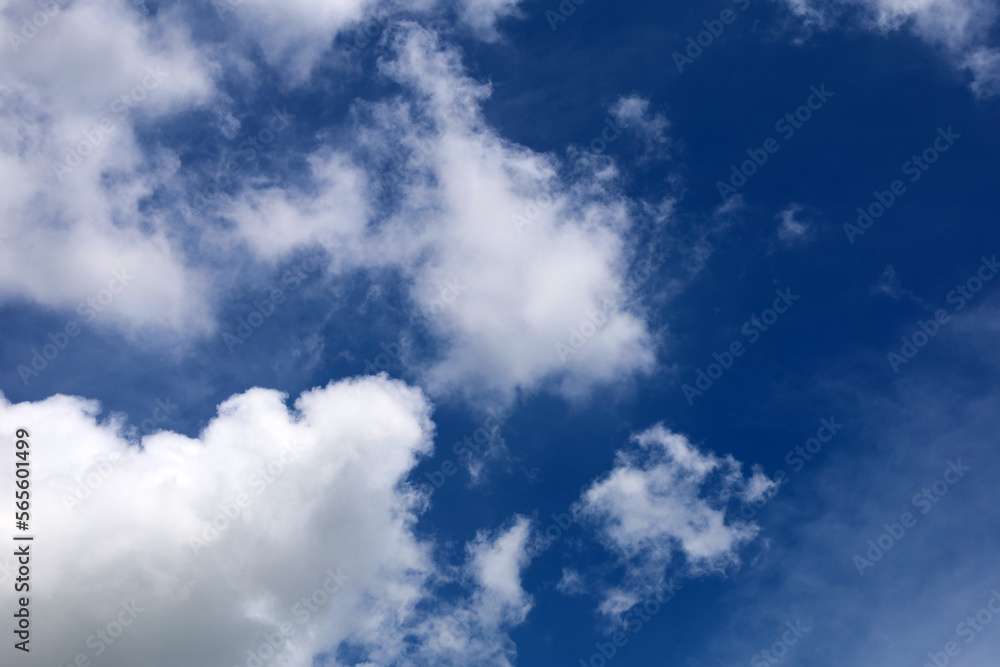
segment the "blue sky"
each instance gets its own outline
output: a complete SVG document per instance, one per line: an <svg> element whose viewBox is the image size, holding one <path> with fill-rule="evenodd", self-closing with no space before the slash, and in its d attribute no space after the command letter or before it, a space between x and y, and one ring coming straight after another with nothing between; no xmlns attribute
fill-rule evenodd
<svg viewBox="0 0 1000 667"><path fill-rule="evenodd" d="M4 663L32 665L591 665L992 665L1000 645L1000 582L994 566L1000 517L995 504L1000 243L996 233L1000 9L990 0L749 0L696 3L512 0L338 0L171 2L11 2L0 4L0 211L0 427L12 444L17 428L31 431L34 535L31 653L4 644ZM0 561L3 614L15 609L10 558ZM0 494L14 494L13 456L1 464Z"/></svg>

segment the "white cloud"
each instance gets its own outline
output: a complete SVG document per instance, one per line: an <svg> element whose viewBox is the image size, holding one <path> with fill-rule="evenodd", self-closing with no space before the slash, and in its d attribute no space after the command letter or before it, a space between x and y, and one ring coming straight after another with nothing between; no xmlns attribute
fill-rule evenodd
<svg viewBox="0 0 1000 667"><path fill-rule="evenodd" d="M879 281L870 288L872 295L880 294L897 301L904 297L914 302L924 304L923 300L910 290L903 287L897 275L895 268L891 265L887 265L880 277Z"/></svg>
<svg viewBox="0 0 1000 667"><path fill-rule="evenodd" d="M488 41L495 41L500 37L495 26L500 19L518 15L518 6L521 0L459 0L459 13L463 20L470 26L484 39Z"/></svg>
<svg viewBox="0 0 1000 667"><path fill-rule="evenodd" d="M661 156L669 144L669 139L666 135L666 131L670 124L664 115L650 112L650 101L635 95L621 97L612 107L611 112L618 124L635 132L644 143L646 148L646 156Z"/></svg>
<svg viewBox="0 0 1000 667"><path fill-rule="evenodd" d="M398 41L399 58L386 71L413 88L422 101L424 121L434 128L420 136L436 142L420 180L407 184L401 213L389 224L393 234L404 243L386 253L391 256L421 248L426 258L416 265L414 294L420 307L428 310L445 280L460 279L469 287L454 304L433 320L452 345L429 371L430 386L448 390L471 381L492 391L509 392L515 387L529 388L548 378L561 378L564 383L606 381L649 368L653 361L650 337L641 319L626 310L620 299L627 259L623 236L630 226L629 203L614 192L614 186L595 177L569 183L559 179L556 159L504 141L485 125L478 106L489 90L465 77L455 53L442 48L432 34L413 27ZM605 310L606 321L565 364L555 348L594 313Z"/></svg>
<svg viewBox="0 0 1000 667"><path fill-rule="evenodd" d="M427 551L410 533L419 498L400 484L420 455L431 448L429 406L418 391L384 379L373 378L356 382L347 381L302 394L291 413L278 392L256 388L226 401L198 440L167 432L144 438L142 451L123 440L119 420L96 422L97 403L60 395L38 403L0 404L0 424L8 431L27 426L32 434L33 530L39 541L34 561L33 619L45 640L31 646L35 664L69 664L79 652L95 657L86 637L114 620L119 604L133 601L147 610L101 658L103 665L238 665L283 623L292 623L296 634L281 645L294 664L309 665L312 654L335 645L358 627L357 616L368 595L379 600L401 599L419 593L419 576L431 569ZM350 579L305 621L296 604L323 584L328 568ZM106 480L92 477L90 495L80 504L70 501L87 482L87 471L103 458L121 457ZM2 483L5 494L12 494L12 473ZM207 527L214 519L220 529L215 540ZM241 509L244 493L251 501Z"/></svg>
<svg viewBox="0 0 1000 667"><path fill-rule="evenodd" d="M781 212L774 217L780 221L778 233L779 239L787 245L791 245L807 241L810 235L810 223L802 218L802 214L806 209L801 205L796 203L792 203Z"/></svg>
<svg viewBox="0 0 1000 667"><path fill-rule="evenodd" d="M837 17L847 8L861 8L863 25L885 35L905 27L929 43L942 48L957 66L970 72L973 77L971 86L975 94L981 97L989 97L1000 92L997 82L999 68L995 49L989 48L988 43L991 30L1000 14L1000 8L991 0L783 0L790 10L808 25L826 29L835 25Z"/></svg>
<svg viewBox="0 0 1000 667"><path fill-rule="evenodd" d="M1000 95L1000 49L992 48L981 48L974 51L967 56L964 65L973 75L972 89L977 96L984 98Z"/></svg>
<svg viewBox="0 0 1000 667"><path fill-rule="evenodd" d="M855 423L871 424L872 447L846 449L831 456L815 474L792 483L799 487L773 500L768 522L770 549L761 555L753 571L722 593L711 633L691 657L692 664L715 665L747 664L747 658L770 646L787 622L800 620L814 631L788 653L782 664L834 667L848 663L894 667L922 666L944 661L945 645L953 641L962 649L959 659L948 664L986 667L994 663L1000 647L996 616L984 632L956 634L961 623L985 607L998 583L992 557L1000 546L1000 513L994 500L1000 464L996 456L997 394L974 383L963 385L961 364L947 369L951 391L942 395L943 374L934 371L900 383L889 394L860 391ZM875 542L908 511L916 520L873 567L860 576L853 556L865 558ZM912 501L959 461L970 468L953 488L926 512ZM982 373L982 359L995 348L995 331L977 340L958 335L953 343L969 352L975 374ZM881 623L884 618L895 619L891 629Z"/></svg>
<svg viewBox="0 0 1000 667"><path fill-rule="evenodd" d="M733 518L726 510L732 498L747 502L758 501L775 492L776 484L756 468L748 479L741 471L741 465L731 456L721 458L711 453L702 453L683 436L656 425L634 436L638 451L618 451L614 469L604 478L593 483L583 494L576 510L583 517L596 525L603 542L626 565L626 577L622 584L606 592L600 608L605 615L617 616L665 583L667 569L671 567L682 574L693 575L722 570L739 562L739 549L757 534L758 526ZM680 565L673 562L679 556L684 558Z"/></svg>
<svg viewBox="0 0 1000 667"><path fill-rule="evenodd" d="M526 549L527 539L530 533L530 521L520 516L507 531L492 539L487 532L479 532L476 541L468 546L470 557L469 571L481 589L480 603L491 608L491 615L499 620L508 616L511 622L518 623L523 621L531 607L530 599L521 587L520 576L529 559Z"/></svg>
<svg viewBox="0 0 1000 667"><path fill-rule="evenodd" d="M586 591L586 585L583 577L577 570L570 568L564 568L561 579L556 585L556 589L565 595L580 595Z"/></svg>
<svg viewBox="0 0 1000 667"><path fill-rule="evenodd" d="M278 4L264 0L212 0L221 20L228 25L235 24L244 37L259 45L268 64L286 73L292 83L302 83L307 80L340 31L361 21L367 12L374 11L381 4L379 0L292 0Z"/></svg>
<svg viewBox="0 0 1000 667"><path fill-rule="evenodd" d="M912 29L919 36L930 42L944 47L954 52L959 52L984 39L989 27L997 18L997 6L988 0L879 0L870 5L876 14L875 22L880 27L890 29L912 20Z"/></svg>
<svg viewBox="0 0 1000 667"><path fill-rule="evenodd" d="M245 248L259 262L250 271L265 272L297 250L320 238L343 244L329 275L355 269L390 270L410 282L414 308L432 316L432 334L444 343L439 356L413 360L431 391L510 397L515 390L554 386L568 394L584 393L596 383L621 381L655 366L654 340L625 285L634 250L625 243L639 206L619 193L614 165L567 177L561 160L506 141L485 123L480 107L490 88L467 77L457 52L440 44L435 34L410 24L400 26L383 72L405 86L406 93L386 103L356 104L355 139L336 146L329 135L308 159L310 171L303 189L266 177L245 177L204 212L157 204L156 195L184 193L190 183L172 146L148 145L146 131L173 115L201 108L230 134L238 130L229 99L214 87L223 67L233 67L223 46L194 46L180 13L166 9L146 18L116 0L82 0L58 11L17 54L3 50L0 101L0 175L10 185L0 196L6 239L0 247L0 300L24 299L69 314L106 288L117 270L134 276L100 320L131 332L197 337L214 331L218 285L246 264ZM359 17L368 5L360 0L323 5L304 0L279 9L247 0L224 12L223 21L253 21L276 45L266 52L309 69L316 56L286 55L281 44L294 42L309 51L311 29L325 36ZM13 29L31 5L21 1L2 17L4 29ZM389 198L378 183L388 168L401 176ZM463 285L453 304L439 308L446 286ZM662 128L661 118L636 116L655 138ZM228 225L218 225L211 212L221 213ZM427 153L407 152L425 145Z"/></svg>
<svg viewBox="0 0 1000 667"><path fill-rule="evenodd" d="M371 624L370 633L357 635L369 652L370 665L442 665L459 667L471 664L509 667L514 663L516 648L506 633L508 628L523 623L532 605L531 598L524 592L520 580L523 569L528 564L527 541L531 529L530 522L522 517L516 517L508 528L494 533L480 531L473 542L467 545L467 559L459 577L467 584L468 595L457 602L441 605L429 612L410 611L409 618L399 619L399 606L386 609L379 624Z"/></svg>
<svg viewBox="0 0 1000 667"><path fill-rule="evenodd" d="M502 19L519 15L520 0L408 0L401 2L394 0L295 0L278 4L265 0L212 0L220 19L247 43L237 47L248 52L253 45L259 46L268 64L286 74L289 82L294 85L307 83L319 64L328 54L337 35L342 32L379 26L378 34L394 20L404 16L435 17L442 9L456 6L459 19L471 28L478 37L487 41L498 41L497 23ZM369 35L364 43L376 38Z"/></svg>
<svg viewBox="0 0 1000 667"><path fill-rule="evenodd" d="M267 0L211 0L219 18L250 44L260 46L267 64L287 74L291 84L305 84L329 51L338 33L365 26L368 20L376 20L383 27L389 23L391 15L405 13L428 14L440 9L443 4L452 4L453 0L408 0L405 4L390 0L294 0L277 5ZM490 41L498 40L497 23L501 19L518 15L519 0L457 0L458 17L481 38Z"/></svg>
<svg viewBox="0 0 1000 667"><path fill-rule="evenodd" d="M26 426L31 434L33 548L31 602L34 633L30 665L69 664L80 654L109 667L143 664L149 667L241 665L271 637L290 665L311 665L313 655L348 641L394 660L393 651L426 655L438 650L425 630L452 622L453 644L444 652L460 665L487 655L504 665L510 644L500 628L521 622L531 605L519 582L529 524L520 518L493 540L483 533L468 547L468 597L454 608L415 612L435 581L447 579L432 561L430 546L413 536L413 524L427 500L403 482L418 458L431 450L430 406L419 391L382 377L336 383L304 393L290 411L279 392L256 388L225 401L197 440L166 431L142 439L142 450L125 439L126 425L116 418L97 422L98 403L66 396L13 405L0 396L0 428L9 433ZM117 626L106 632L115 640L108 644L96 632L116 622L124 604L141 609L119 638ZM13 471L8 469L0 485L3 494L13 497ZM13 597L3 596L2 612L11 618ZM2 649L13 661L10 641ZM405 638L417 632L417 646Z"/></svg>
<svg viewBox="0 0 1000 667"><path fill-rule="evenodd" d="M319 196L304 195L288 187L274 186L249 189L239 197L225 202L223 212L237 226L233 234L236 239L245 243L257 257L270 262L286 257L293 250L321 241L328 244L350 244L363 237L370 214L366 196L367 176L344 155L331 151L308 157L312 181ZM350 260L349 256L336 259Z"/></svg>
<svg viewBox="0 0 1000 667"><path fill-rule="evenodd" d="M128 270L136 277L109 310L108 319L130 328L167 328L201 332L210 328L202 275L190 269L162 218L141 212L138 204L163 182L173 178L179 166L172 154L157 149L147 153L137 145L135 128L208 102L213 94L213 67L194 45L177 18L167 10L154 19L144 19L117 1L80 0L46 14L31 2L8 2L0 19L0 33L25 40L0 51L0 176L7 185L0 194L0 211L8 238L0 248L0 299L29 299L49 308L72 310L107 286L114 270Z"/></svg>
<svg viewBox="0 0 1000 667"><path fill-rule="evenodd" d="M424 362L424 378L431 391L510 395L516 388L532 389L545 382L559 383L566 392L580 391L595 382L610 382L653 367L652 339L642 319L629 309L624 287L629 251L623 239L631 224L631 202L619 195L606 171L570 182L560 179L557 159L505 141L486 125L479 108L490 89L466 77L456 52L442 46L433 34L412 24L400 28L395 44L396 59L384 62L383 71L407 87L410 98L357 106L359 144L372 162L362 163L368 173L392 176L392 203L387 205L380 178L368 178L368 204L356 198L364 179L346 159L312 158L315 179L307 194L276 190L243 195L243 201L230 207L237 222L236 233L267 261L304 243L308 234L328 234L343 241L355 267L395 269L410 281L415 307L428 315L437 336L446 342L439 358ZM568 349L573 329L595 327L584 345ZM455 284L453 292L442 307L442 291ZM361 225L365 209L377 224ZM560 355L558 343L569 351Z"/></svg>

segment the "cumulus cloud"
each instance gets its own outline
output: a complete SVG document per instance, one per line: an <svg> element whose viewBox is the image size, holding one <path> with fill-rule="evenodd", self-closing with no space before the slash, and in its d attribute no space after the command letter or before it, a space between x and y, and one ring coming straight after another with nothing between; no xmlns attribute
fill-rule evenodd
<svg viewBox="0 0 1000 667"><path fill-rule="evenodd" d="M454 305L434 320L452 345L428 372L432 387L457 387L467 380L500 391L532 386L548 376L605 381L649 367L652 363L651 342L644 323L617 298L624 281L626 250L622 236L630 225L629 204L603 182L585 179L571 184L560 179L555 159L504 141L485 125L478 106L489 90L464 76L455 53L441 47L431 33L415 28L402 35L398 43L399 58L387 69L392 76L414 87L422 99L436 149L427 161L426 179L409 185L403 211L393 222L395 233L411 247L411 238L430 249L414 277L416 301L426 310L447 279L460 279L469 286ZM568 341L574 329L590 319L597 320L596 329L584 345L563 357L555 345Z"/></svg>
<svg viewBox="0 0 1000 667"><path fill-rule="evenodd" d="M894 31L906 28L922 39L940 48L960 67L972 75L971 89L980 97L994 96L1000 91L996 81L1000 78L1000 60L995 49L989 46L990 33L1000 13L1000 8L990 0L782 0L792 12L808 25L823 29L836 25L838 17L848 9L860 9L860 20L865 27L887 35Z"/></svg>
<svg viewBox="0 0 1000 667"><path fill-rule="evenodd" d="M607 476L595 482L584 492L576 509L579 515L596 526L603 542L625 564L626 572L624 583L607 591L599 609L608 616L617 616L665 584L668 568L682 575L697 575L722 570L739 563L739 549L757 535L757 525L731 517L728 508L732 501L757 502L776 492L776 484L756 467L748 477L741 472L741 464L731 456L721 457L700 451L683 436L656 425L632 437L639 449L618 451L615 467Z"/></svg>
<svg viewBox="0 0 1000 667"><path fill-rule="evenodd" d="M416 539L412 526L427 500L404 481L418 458L431 450L430 406L420 391L382 377L336 383L303 393L290 410L279 392L256 388L226 400L197 439L165 431L130 443L128 426L116 417L98 421L98 403L64 395L33 403L12 404L0 395L0 430L30 429L33 552L30 598L35 632L30 665L71 664L79 654L108 667L142 665L150 667L245 665L275 652L290 665L312 665L314 655L347 644L379 658L377 664L415 664L406 655L446 655L457 664L507 664L511 646L500 628L521 622L531 605L519 584L528 524L520 518L495 537L483 532L469 547L465 567L469 595L445 610L426 603L432 585L449 577L433 563L431 546ZM4 495L13 496L13 472L8 468L0 487ZM449 628L448 645L432 642L434 628ZM2 612L11 618L13 597L4 595ZM13 660L9 641L2 650Z"/></svg>
<svg viewBox="0 0 1000 667"><path fill-rule="evenodd" d="M508 396L517 388L533 388L550 381L569 392L652 368L653 342L642 318L631 309L625 284L630 252L623 239L632 224L632 204L618 193L608 172L563 179L559 160L504 140L482 119L481 106L490 88L467 77L456 52L441 45L434 34L411 24L396 32L393 58L383 62L383 72L406 87L408 95L391 101L358 105L360 164L370 175L381 171L381 177L365 179L346 159L314 158L312 187L294 194L277 190L243 195L243 201L231 206L237 234L268 260L303 243L307 233L328 233L342 239L355 268L390 268L408 279L415 308L427 315L435 334L445 343L439 357L421 363L427 385L433 392L467 391ZM364 182L369 188L368 202L358 200L355 193ZM372 213L367 228L361 223L366 206ZM441 308L442 292L450 286L447 307Z"/></svg>
<svg viewBox="0 0 1000 667"><path fill-rule="evenodd" d="M531 531L530 521L523 517L516 517L508 528L494 532L480 531L474 541L467 546L467 559L461 574L470 592L468 596L456 603L443 606L432 613L417 617L417 621L372 637L370 659L373 665L395 664L416 665L454 665L458 667L471 664L510 667L516 660L516 647L505 631L524 622L533 603L521 586L521 573L528 563L527 541ZM387 635L408 637L404 647L388 645L383 637Z"/></svg>
<svg viewBox="0 0 1000 667"><path fill-rule="evenodd" d="M72 3L50 3L47 13L31 2L7 2L0 17L0 31L13 43L0 51L0 176L7 185L0 194L0 213L7 239L0 249L0 299L28 299L49 308L73 310L106 287L119 269L136 276L109 311L109 319L130 328L143 327L204 331L210 328L201 274L190 268L162 217L143 213L139 204L178 171L177 158L167 151L147 151L139 146L136 129L208 102L214 93L213 68L195 45L180 21L169 10L149 19L113 0L83 0Z"/></svg>
<svg viewBox="0 0 1000 667"><path fill-rule="evenodd" d="M606 164L567 175L565 161L507 141L484 121L481 106L491 90L466 74L457 51L442 45L435 34L409 23L396 26L380 71L406 91L388 101L358 102L345 130L320 134L302 179L286 173L230 174L231 186L199 211L164 203L190 188L183 151L157 131L159 124L194 110L219 121L227 134L238 130L227 95L215 88L234 64L220 55L227 47L194 43L180 11L165 9L145 17L118 0L82 0L59 9L19 50L0 51L0 118L0 174L10 186L0 194L5 240L0 246L0 300L22 299L70 314L105 291L118 274L131 276L125 289L117 290L101 321L127 330L198 338L214 331L219 285L242 271L264 273L317 239L340 247L328 274L334 281L353 269L395 273L409 284L412 308L428 317L440 352L411 360L431 391L510 396L517 390L553 386L568 394L650 370L655 365L654 342L628 288L627 275L635 253L626 241L640 207L619 192L615 168ZM335 31L364 15L370 4L360 0L325 3L302 0L279 10L255 0L226 4L221 20L253 23L273 45L262 47L280 72L286 60L306 73ZM666 123L634 99L621 105L621 115L657 142ZM34 5L17 0L2 14L3 29L15 31ZM498 17L514 7L511 3L491 3L482 11ZM448 289L447 309L438 307Z"/></svg>

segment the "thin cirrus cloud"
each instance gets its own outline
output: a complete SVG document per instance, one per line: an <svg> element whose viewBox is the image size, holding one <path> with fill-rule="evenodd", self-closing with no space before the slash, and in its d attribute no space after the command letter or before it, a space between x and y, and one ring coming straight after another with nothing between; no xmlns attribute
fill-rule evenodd
<svg viewBox="0 0 1000 667"><path fill-rule="evenodd" d="M943 663L985 667L993 663L1000 645L995 616L974 617L992 600L999 583L991 560L998 543L997 531L983 529L995 523L998 514L993 485L998 470L995 453L996 393L977 388L967 394L956 385L953 395L942 397L940 376L930 373L903 383L889 396L865 395L865 419L874 432L872 452L837 451L805 482L810 491L793 506L779 506L774 514L761 518L762 536L770 541L770 548L746 575L747 586L727 591L718 608L724 610L698 655L703 663L734 664L747 661L779 637L787 622L800 620L810 630L806 639L788 650L785 662L823 667L862 662L897 667ZM948 473L948 492L931 503L926 495L954 464L962 474ZM915 518L915 524L901 530L895 526L905 512ZM972 343L978 357L993 342ZM876 559L860 566L855 557ZM955 644L950 656L943 651L950 642ZM880 553L877 543L891 547ZM890 527L896 537L884 536ZM800 520L806 511L812 520ZM968 347L968 339L955 344ZM981 319L981 312L967 319ZM846 494L844 488L860 489Z"/></svg>

